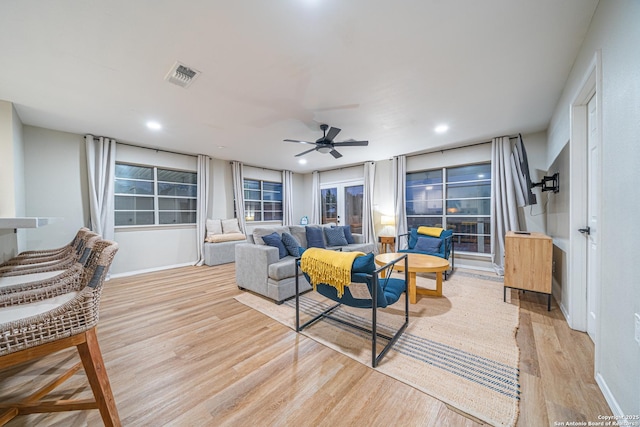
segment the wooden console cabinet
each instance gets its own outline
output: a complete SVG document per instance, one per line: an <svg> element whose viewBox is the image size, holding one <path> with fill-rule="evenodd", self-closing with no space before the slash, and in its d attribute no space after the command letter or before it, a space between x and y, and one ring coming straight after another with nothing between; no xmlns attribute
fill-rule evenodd
<svg viewBox="0 0 640 427"><path fill-rule="evenodd" d="M508 231L505 237L505 260L504 283L504 298L506 302L506 288L518 289L546 294L548 296L547 307L550 312L550 307L552 288L552 238L544 234L534 232L526 233Z"/></svg>

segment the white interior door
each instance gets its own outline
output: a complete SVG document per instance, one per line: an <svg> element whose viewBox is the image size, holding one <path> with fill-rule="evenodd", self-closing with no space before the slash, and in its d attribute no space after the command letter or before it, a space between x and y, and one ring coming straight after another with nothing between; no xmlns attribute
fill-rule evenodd
<svg viewBox="0 0 640 427"><path fill-rule="evenodd" d="M598 127L596 93L587 104L588 118L587 145L588 149L588 164L587 173L588 179L587 223L589 232L585 234L588 240L587 245L587 258L586 262L587 274L587 331L594 343L596 338L596 326L600 295L600 283L598 255L599 245L599 226L598 222L600 198L600 178L599 174L600 168Z"/></svg>
<svg viewBox="0 0 640 427"><path fill-rule="evenodd" d="M354 183L342 183L329 185L321 187L321 224L333 223L340 225L351 225L351 229L353 233L362 233L363 184L359 182Z"/></svg>

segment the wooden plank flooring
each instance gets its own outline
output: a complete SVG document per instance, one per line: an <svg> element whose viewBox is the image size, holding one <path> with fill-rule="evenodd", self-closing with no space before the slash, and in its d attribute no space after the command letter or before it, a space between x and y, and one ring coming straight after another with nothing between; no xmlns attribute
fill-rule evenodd
<svg viewBox="0 0 640 427"><path fill-rule="evenodd" d="M294 332L232 299L240 292L235 285L234 263L216 267L186 267L113 280L106 283L102 301L98 336L122 423L126 426L217 426L226 425L285 426L388 425L399 426L478 426L477 422L464 417L437 400ZM550 313L546 312L546 298L530 293L521 296L520 326L517 337L521 352L521 374L522 396L518 426L551 426L556 421L596 421L598 415L611 414L593 378L593 345L587 335L569 329L558 307L554 304ZM0 403L26 395L78 360L74 351L68 350L35 362L0 371ZM8 426L77 426L102 424L97 410L22 416L10 422ZM47 398L90 397L90 389L82 370Z"/></svg>

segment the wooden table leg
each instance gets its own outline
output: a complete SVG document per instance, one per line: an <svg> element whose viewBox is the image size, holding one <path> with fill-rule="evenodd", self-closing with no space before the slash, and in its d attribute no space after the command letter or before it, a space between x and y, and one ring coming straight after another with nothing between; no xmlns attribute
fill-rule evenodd
<svg viewBox="0 0 640 427"><path fill-rule="evenodd" d="M409 272L409 300L411 304L416 304L417 302L416 289L417 288L416 283L416 272Z"/></svg>
<svg viewBox="0 0 640 427"><path fill-rule="evenodd" d="M441 297L442 295L443 276L443 272L436 272L436 290L432 289L418 288L416 289L415 284L415 278L414 281L414 288L418 294L430 296L436 296Z"/></svg>

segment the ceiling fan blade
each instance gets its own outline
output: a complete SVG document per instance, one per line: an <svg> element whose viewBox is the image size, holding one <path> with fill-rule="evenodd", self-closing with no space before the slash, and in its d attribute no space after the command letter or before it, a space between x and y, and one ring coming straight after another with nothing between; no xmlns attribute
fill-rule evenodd
<svg viewBox="0 0 640 427"><path fill-rule="evenodd" d="M368 146L368 141L346 141L342 142L335 142L334 145L337 146Z"/></svg>
<svg viewBox="0 0 640 427"><path fill-rule="evenodd" d="M333 142L333 140L338 134L341 130L340 128L331 127L328 132L325 138L324 138L326 141Z"/></svg>
<svg viewBox="0 0 640 427"><path fill-rule="evenodd" d="M334 149L330 151L330 153L333 157L337 159L338 158L342 157L342 156L339 152Z"/></svg>
<svg viewBox="0 0 640 427"><path fill-rule="evenodd" d="M294 156L297 157L302 156L306 154L316 150L318 148L312 148L312 149L305 151Z"/></svg>
<svg viewBox="0 0 640 427"><path fill-rule="evenodd" d="M303 141L299 140L285 139L282 141L289 142L293 142L298 143L309 144L313 145L317 143L313 142Z"/></svg>

